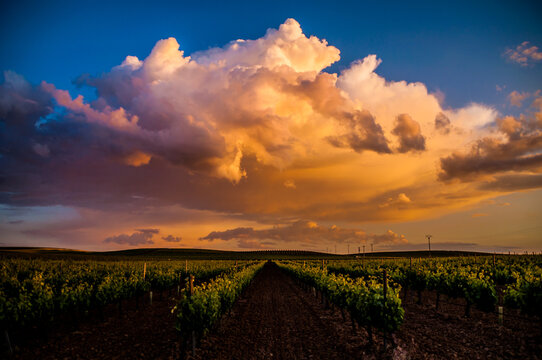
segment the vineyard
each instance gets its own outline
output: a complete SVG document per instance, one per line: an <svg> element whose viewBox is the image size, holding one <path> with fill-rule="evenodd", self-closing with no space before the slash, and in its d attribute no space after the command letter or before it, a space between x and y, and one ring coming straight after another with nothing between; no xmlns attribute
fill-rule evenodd
<svg viewBox="0 0 542 360"><path fill-rule="evenodd" d="M71 357L88 358L132 357L145 358L266 358L273 352L280 358L323 358L357 358L361 355L370 358L443 358L476 352L481 358L536 358L540 355L542 330L542 258L538 256L499 256L426 257L331 259L297 258L269 261L253 259L236 260L136 259L87 259L24 257L3 257L0 269L0 322L3 334L3 354L20 359L35 358L37 352L43 358ZM91 343L103 341L99 336L107 336L112 343L109 350ZM253 347L234 351L241 337ZM435 344L437 338L449 344ZM34 342L28 335L39 338Z"/></svg>

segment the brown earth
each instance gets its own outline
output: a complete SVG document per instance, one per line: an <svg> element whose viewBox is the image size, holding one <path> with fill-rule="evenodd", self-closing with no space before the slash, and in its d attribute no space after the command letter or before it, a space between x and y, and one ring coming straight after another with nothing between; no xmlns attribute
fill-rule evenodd
<svg viewBox="0 0 542 360"><path fill-rule="evenodd" d="M190 352L185 355L192 359L467 359L541 359L542 350L541 331L538 321L518 317L518 313L505 313L504 325L498 325L497 315L483 313L473 308L469 318L465 318L462 300L442 299L439 311L435 311L435 293L424 292L422 305L416 304L416 294L411 292L404 304L406 321L385 350L381 334L375 334L373 344L369 344L367 332L363 329L353 329L347 313L344 318L339 310L325 307L311 289L307 291L273 264L267 264L230 311L201 341L193 357ZM172 296L155 296L152 306L140 304L140 309L136 310L134 300L124 303L121 316L115 306L108 307L104 321L89 319L82 321L76 330L64 325L44 339L26 339L16 352L15 359L173 359L179 356L179 337L174 328L175 320L171 310L175 303L176 290Z"/></svg>
<svg viewBox="0 0 542 360"><path fill-rule="evenodd" d="M369 347L367 339L362 339L362 335L353 335L350 326L346 326L339 313L324 309L319 300L311 293L303 291L294 281L274 264L267 264L257 276L244 295L235 305L230 316L224 317L218 327L203 340L194 357L189 354L189 358L198 359L341 359L376 358L380 357L378 347Z"/></svg>
<svg viewBox="0 0 542 360"><path fill-rule="evenodd" d="M139 306L137 310L135 299L123 302L121 314L117 305L108 306L104 312L104 321L99 320L99 315L93 313L87 318L82 320L75 327L70 318L59 326L50 334L30 333L31 338L18 339L20 344L16 350L14 358L23 360L48 359L176 359L176 345L178 341L178 335L174 328L175 320L171 310L175 304L174 298L177 293L176 288L171 294L167 291L159 294L154 293L152 305L149 304L148 294L139 299Z"/></svg>
<svg viewBox="0 0 542 360"><path fill-rule="evenodd" d="M404 323L397 335L409 353L414 354L413 358L422 359L542 359L542 331L539 321L523 316L517 310L504 309L503 325L499 325L498 314L482 312L472 307L470 317L465 317L465 299L450 299L441 295L438 312L436 310L436 292L424 291L422 295L422 304L417 304L418 300L417 294L410 292L406 300L403 297L403 306L405 310L405 318Z"/></svg>

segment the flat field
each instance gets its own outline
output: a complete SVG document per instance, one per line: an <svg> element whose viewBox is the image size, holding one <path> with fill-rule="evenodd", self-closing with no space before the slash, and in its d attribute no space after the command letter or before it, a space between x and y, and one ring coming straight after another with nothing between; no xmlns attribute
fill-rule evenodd
<svg viewBox="0 0 542 360"><path fill-rule="evenodd" d="M540 315L540 290L541 258L537 256L515 256L466 253L433 253L430 259L426 253L382 254L341 256L292 251L238 253L195 250L143 249L118 253L92 253L59 250L2 248L0 296L3 331L2 351L3 357L18 359L175 359L180 357L198 359L429 359L457 358L496 359L540 359L542 352L542 333ZM191 291L190 275L195 276Z"/></svg>

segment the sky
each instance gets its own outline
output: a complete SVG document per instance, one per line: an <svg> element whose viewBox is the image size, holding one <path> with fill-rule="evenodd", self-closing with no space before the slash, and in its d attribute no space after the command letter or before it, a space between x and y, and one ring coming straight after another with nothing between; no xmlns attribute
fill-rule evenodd
<svg viewBox="0 0 542 360"><path fill-rule="evenodd" d="M344 253L373 245L374 251L426 249L425 234L432 234L432 249L514 252L542 251L542 27L539 20L540 2L394 2L380 3L322 2L144 2L43 2L21 1L0 4L0 246L38 246L101 250L147 247L188 247L244 250L267 249L303 249Z"/></svg>

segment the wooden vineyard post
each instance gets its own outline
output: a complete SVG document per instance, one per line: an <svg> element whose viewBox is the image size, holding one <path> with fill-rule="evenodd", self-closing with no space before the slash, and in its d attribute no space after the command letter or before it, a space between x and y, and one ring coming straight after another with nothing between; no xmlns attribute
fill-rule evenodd
<svg viewBox="0 0 542 360"><path fill-rule="evenodd" d="M9 354L12 355L13 355L13 349L11 345L11 343L7 329L5 329L4 332L5 339L8 346Z"/></svg>
<svg viewBox="0 0 542 360"><path fill-rule="evenodd" d="M142 295L144 300L144 294L141 294L137 290L135 298L136 302L136 309L139 309L139 297ZM145 281L146 277L146 262L144 262L143 281Z"/></svg>
<svg viewBox="0 0 542 360"><path fill-rule="evenodd" d="M384 325L384 350L386 349L387 341L387 334L385 329L386 323L386 306L387 286L387 273L385 268L383 271L383 301L384 301L383 305Z"/></svg>
<svg viewBox="0 0 542 360"><path fill-rule="evenodd" d="M145 282L146 274L146 263L145 261L144 266L143 279Z"/></svg>
<svg viewBox="0 0 542 360"><path fill-rule="evenodd" d="M193 283L194 285L194 276L191 274L190 273L189 280L189 292L190 298L193 294L194 288ZM195 356L196 340L196 338L195 331L193 330L191 335L192 339L192 356Z"/></svg>
<svg viewBox="0 0 542 360"><path fill-rule="evenodd" d="M410 257L410 269L412 266L412 257Z"/></svg>
<svg viewBox="0 0 542 360"><path fill-rule="evenodd" d="M182 271L179 271L179 279L177 287L177 294L179 297L180 293L180 285L181 285L183 281L182 280Z"/></svg>
<svg viewBox="0 0 542 360"><path fill-rule="evenodd" d="M498 306L498 321L499 325L503 325L503 306Z"/></svg>
<svg viewBox="0 0 542 360"><path fill-rule="evenodd" d="M189 272L188 271L188 263L186 259L185 261L185 273Z"/></svg>
<svg viewBox="0 0 542 360"><path fill-rule="evenodd" d="M326 260L322 260L322 270L324 270L324 261Z"/></svg>

